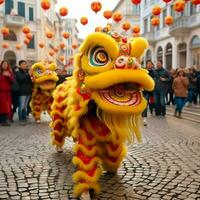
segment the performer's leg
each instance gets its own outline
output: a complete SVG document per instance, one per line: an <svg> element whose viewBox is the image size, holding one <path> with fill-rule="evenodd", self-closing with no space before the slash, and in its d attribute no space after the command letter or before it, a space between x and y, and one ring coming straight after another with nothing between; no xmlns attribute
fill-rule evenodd
<svg viewBox="0 0 200 200"><path fill-rule="evenodd" d="M74 192L75 196L79 196L86 193L87 194L90 189L93 189L96 193L100 192L100 187L98 181L100 176L102 172L102 169L100 168L101 160L98 155L100 150L96 143L96 140L93 135L81 129L80 130L79 137L74 147L75 155L73 158L73 164L77 165L77 169L76 171L73 175L73 179L75 183Z"/></svg>
<svg viewBox="0 0 200 200"><path fill-rule="evenodd" d="M40 120L42 109L42 104L40 100L40 97L39 96L36 96L32 97L30 104L30 105L32 112L33 116L36 122L39 122Z"/></svg>

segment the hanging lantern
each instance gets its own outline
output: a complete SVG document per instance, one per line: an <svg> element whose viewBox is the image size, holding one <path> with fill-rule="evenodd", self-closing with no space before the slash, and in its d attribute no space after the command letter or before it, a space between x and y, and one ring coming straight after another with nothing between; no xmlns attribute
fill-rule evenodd
<svg viewBox="0 0 200 200"><path fill-rule="evenodd" d="M102 31L102 27L99 26L95 28L95 32L101 32Z"/></svg>
<svg viewBox="0 0 200 200"><path fill-rule="evenodd" d="M41 42L40 41L39 46L40 48L44 48L45 46L45 44Z"/></svg>
<svg viewBox="0 0 200 200"><path fill-rule="evenodd" d="M52 56L54 56L55 52L54 54L54 51L49 51L49 55Z"/></svg>
<svg viewBox="0 0 200 200"><path fill-rule="evenodd" d="M2 46L2 48L7 49L9 47L8 43L3 43Z"/></svg>
<svg viewBox="0 0 200 200"><path fill-rule="evenodd" d="M117 11L117 12L114 13L112 17L115 22L117 23L121 21L122 19L122 14L121 13Z"/></svg>
<svg viewBox="0 0 200 200"><path fill-rule="evenodd" d="M42 0L41 3L42 10L43 8L45 11L49 9L51 5L50 0Z"/></svg>
<svg viewBox="0 0 200 200"><path fill-rule="evenodd" d="M191 0L191 3L195 5L200 5L200 0Z"/></svg>
<svg viewBox="0 0 200 200"><path fill-rule="evenodd" d="M89 22L88 21L87 17L83 17L80 19L80 23L83 25L85 25Z"/></svg>
<svg viewBox="0 0 200 200"><path fill-rule="evenodd" d="M129 22L128 21L122 24L122 29L126 31L128 31L129 30L131 26Z"/></svg>
<svg viewBox="0 0 200 200"><path fill-rule="evenodd" d="M65 58L62 54L59 58L59 59L62 63L65 59Z"/></svg>
<svg viewBox="0 0 200 200"><path fill-rule="evenodd" d="M134 34L138 34L140 31L140 27L136 25L135 27L134 25L132 30Z"/></svg>
<svg viewBox="0 0 200 200"><path fill-rule="evenodd" d="M68 13L68 9L65 7L61 7L59 10L60 15L62 16L66 16Z"/></svg>
<svg viewBox="0 0 200 200"><path fill-rule="evenodd" d="M16 47L17 50L20 50L21 49L21 45L19 44L17 44Z"/></svg>
<svg viewBox="0 0 200 200"><path fill-rule="evenodd" d="M7 27L3 27L1 30L1 33L5 36L9 35L9 29Z"/></svg>
<svg viewBox="0 0 200 200"><path fill-rule="evenodd" d="M184 10L185 6L185 1L181 0L178 0L174 2L173 9L178 12L182 12Z"/></svg>
<svg viewBox="0 0 200 200"><path fill-rule="evenodd" d="M157 17L153 17L151 20L151 24L154 26L158 26L160 23L160 19Z"/></svg>
<svg viewBox="0 0 200 200"><path fill-rule="evenodd" d="M166 3L168 3L172 1L173 0L162 0Z"/></svg>
<svg viewBox="0 0 200 200"><path fill-rule="evenodd" d="M30 40L34 37L33 36L31 33L27 33L29 34L26 34L26 38Z"/></svg>
<svg viewBox="0 0 200 200"><path fill-rule="evenodd" d="M63 43L64 42L60 43L60 48L63 49L65 48L65 44Z"/></svg>
<svg viewBox="0 0 200 200"><path fill-rule="evenodd" d="M108 10L104 11L103 15L106 19L110 19L112 16L112 11Z"/></svg>
<svg viewBox="0 0 200 200"><path fill-rule="evenodd" d="M49 31L50 32L46 32L46 37L50 39L54 37L54 34L53 33Z"/></svg>
<svg viewBox="0 0 200 200"><path fill-rule="evenodd" d="M101 3L99 1L95 1L91 3L91 9L96 13L100 11L102 7Z"/></svg>
<svg viewBox="0 0 200 200"><path fill-rule="evenodd" d="M162 10L160 6L154 6L152 9L152 14L156 16L160 15L160 14Z"/></svg>
<svg viewBox="0 0 200 200"><path fill-rule="evenodd" d="M24 26L22 29L23 33L26 34L30 33L30 28L28 26Z"/></svg>
<svg viewBox="0 0 200 200"><path fill-rule="evenodd" d="M136 5L140 4L141 2L141 0L131 0L132 3Z"/></svg>
<svg viewBox="0 0 200 200"><path fill-rule="evenodd" d="M58 47L54 47L53 49L56 54L59 50Z"/></svg>
<svg viewBox="0 0 200 200"><path fill-rule="evenodd" d="M173 24L174 20L175 19L171 16L166 16L165 19L165 24L170 26L171 25Z"/></svg>
<svg viewBox="0 0 200 200"><path fill-rule="evenodd" d="M62 34L65 39L68 39L70 35L68 32L63 32L63 34Z"/></svg>
<svg viewBox="0 0 200 200"><path fill-rule="evenodd" d="M79 46L76 44L72 44L72 48L75 49Z"/></svg>
<svg viewBox="0 0 200 200"><path fill-rule="evenodd" d="M4 0L0 0L0 5L4 3Z"/></svg>
<svg viewBox="0 0 200 200"><path fill-rule="evenodd" d="M24 44L28 45L30 42L30 40L26 38L25 40L24 38Z"/></svg>

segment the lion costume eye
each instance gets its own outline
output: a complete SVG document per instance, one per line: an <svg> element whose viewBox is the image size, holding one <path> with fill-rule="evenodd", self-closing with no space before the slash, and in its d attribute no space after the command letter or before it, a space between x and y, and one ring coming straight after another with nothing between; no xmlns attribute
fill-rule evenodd
<svg viewBox="0 0 200 200"><path fill-rule="evenodd" d="M89 57L90 65L97 67L105 66L109 61L110 63L110 58L108 54L104 48L102 47L97 46L93 48L91 48L91 50L89 52Z"/></svg>
<svg viewBox="0 0 200 200"><path fill-rule="evenodd" d="M35 70L35 74L36 76L40 76L43 72L44 71L40 68L38 66Z"/></svg>

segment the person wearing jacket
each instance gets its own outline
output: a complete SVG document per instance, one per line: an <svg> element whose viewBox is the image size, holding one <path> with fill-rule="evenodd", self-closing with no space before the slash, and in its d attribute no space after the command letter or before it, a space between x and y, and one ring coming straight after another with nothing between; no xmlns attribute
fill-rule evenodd
<svg viewBox="0 0 200 200"><path fill-rule="evenodd" d="M0 65L0 101L1 99L0 106L0 124L3 126L9 126L8 119L11 120L12 110L11 90L11 86L14 80L14 76L13 75L12 70L7 61L3 60Z"/></svg>
<svg viewBox="0 0 200 200"><path fill-rule="evenodd" d="M156 116L163 115L161 116L165 116L166 112L166 106L165 99L168 88L168 83L170 82L171 78L171 77L168 71L163 68L162 61L160 60L161 61L157 61L157 68L154 72L155 90L154 89L155 106L155 110Z"/></svg>
<svg viewBox="0 0 200 200"><path fill-rule="evenodd" d="M173 82L172 87L175 94L175 110L174 115L177 117L181 118L181 116L182 110L185 104L187 96L188 91L189 81L185 74L184 70L183 69L179 69L177 72L177 75Z"/></svg>
<svg viewBox="0 0 200 200"><path fill-rule="evenodd" d="M16 73L16 78L18 82L19 86L19 92L18 90L19 100L18 113L20 124L20 125L24 125L26 124L27 112L27 106L32 93L32 83L31 78L28 71L27 64L25 60L21 60L20 62L19 60L19 69Z"/></svg>

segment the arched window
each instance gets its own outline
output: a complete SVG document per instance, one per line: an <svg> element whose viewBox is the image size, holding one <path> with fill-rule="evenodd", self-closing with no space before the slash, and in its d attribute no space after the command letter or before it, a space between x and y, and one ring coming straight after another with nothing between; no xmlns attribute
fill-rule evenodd
<svg viewBox="0 0 200 200"><path fill-rule="evenodd" d="M193 48L191 49L195 48L199 48L200 46L200 37L196 35L192 37L190 44L190 48Z"/></svg>
<svg viewBox="0 0 200 200"><path fill-rule="evenodd" d="M13 32L15 31L10 30L9 33L10 34L5 36L4 34L3 38L4 40L13 41L17 41L17 37L15 33Z"/></svg>
<svg viewBox="0 0 200 200"><path fill-rule="evenodd" d="M150 49L148 49L146 53L146 62L152 60L152 54Z"/></svg>
<svg viewBox="0 0 200 200"><path fill-rule="evenodd" d="M162 60L163 54L163 50L161 46L159 46L157 50L157 60Z"/></svg>
<svg viewBox="0 0 200 200"><path fill-rule="evenodd" d="M165 56L166 64L165 62L166 67L168 70L172 69L172 49L173 51L172 45L173 44L169 43L166 45L165 52Z"/></svg>

